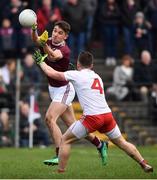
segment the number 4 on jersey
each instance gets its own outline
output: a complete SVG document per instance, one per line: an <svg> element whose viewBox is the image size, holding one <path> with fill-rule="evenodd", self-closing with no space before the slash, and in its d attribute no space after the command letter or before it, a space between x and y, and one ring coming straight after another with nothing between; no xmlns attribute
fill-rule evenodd
<svg viewBox="0 0 157 180"><path fill-rule="evenodd" d="M98 78L97 78L95 79L94 80L94 81L91 87L93 89L99 90L101 95L102 93L103 95L103 88L101 86L100 82Z"/></svg>

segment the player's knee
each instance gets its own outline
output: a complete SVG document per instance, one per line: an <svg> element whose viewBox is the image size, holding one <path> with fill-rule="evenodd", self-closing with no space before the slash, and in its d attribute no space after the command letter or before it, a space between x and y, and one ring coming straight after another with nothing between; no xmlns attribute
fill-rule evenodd
<svg viewBox="0 0 157 180"><path fill-rule="evenodd" d="M47 113L45 117L45 121L47 125L48 124L49 126L49 124L53 125L54 122L56 125L56 121L55 123L53 115Z"/></svg>
<svg viewBox="0 0 157 180"><path fill-rule="evenodd" d="M71 138L70 138L65 135L63 135L61 139L61 144L63 145L72 143L71 142Z"/></svg>
<svg viewBox="0 0 157 180"><path fill-rule="evenodd" d="M122 137L112 140L114 144L115 144L122 149L126 148L124 147L127 146L127 141Z"/></svg>
<svg viewBox="0 0 157 180"><path fill-rule="evenodd" d="M66 143L66 138L63 136L62 135L61 142L61 146L65 145Z"/></svg>

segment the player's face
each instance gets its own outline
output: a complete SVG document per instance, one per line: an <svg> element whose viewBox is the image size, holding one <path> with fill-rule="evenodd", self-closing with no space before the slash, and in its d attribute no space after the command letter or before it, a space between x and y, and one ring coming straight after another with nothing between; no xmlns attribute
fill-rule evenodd
<svg viewBox="0 0 157 180"><path fill-rule="evenodd" d="M52 32L52 41L57 44L58 43L59 43L67 39L67 35L59 26L55 26Z"/></svg>

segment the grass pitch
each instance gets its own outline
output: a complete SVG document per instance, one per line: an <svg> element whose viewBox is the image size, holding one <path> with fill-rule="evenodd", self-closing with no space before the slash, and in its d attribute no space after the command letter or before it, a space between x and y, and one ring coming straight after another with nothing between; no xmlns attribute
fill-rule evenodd
<svg viewBox="0 0 157 180"><path fill-rule="evenodd" d="M50 148L42 149L37 148L29 149L0 148L0 179L129 179L157 179L157 146L149 147L140 147L138 148L142 154L150 163L154 168L154 172L149 174L146 173L141 170L140 166L136 163L129 157L123 152L117 148L113 147L109 148L108 155L108 163L106 166L102 166L99 157L98 159L98 154L95 148L91 146L88 147L84 146L72 146L72 149L67 171L67 172L63 174L58 174L54 172L58 167L46 166L42 163L43 160L48 159L52 156L52 151Z"/></svg>

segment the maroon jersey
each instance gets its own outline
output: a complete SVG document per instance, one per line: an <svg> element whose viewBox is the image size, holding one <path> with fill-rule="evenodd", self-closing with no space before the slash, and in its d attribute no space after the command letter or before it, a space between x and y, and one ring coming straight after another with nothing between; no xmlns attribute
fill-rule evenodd
<svg viewBox="0 0 157 180"><path fill-rule="evenodd" d="M53 49L51 50L59 49L61 52L63 56L63 58L56 61L57 62L52 62L51 60L47 58L45 61L47 65L48 65L54 69L58 71L64 72L68 70L69 63L70 57L70 51L69 47L65 44L57 45L52 44L52 42L51 38L47 41L48 45ZM47 76L49 84L54 87L60 87L65 85L69 83L66 81L62 81L56 80Z"/></svg>

